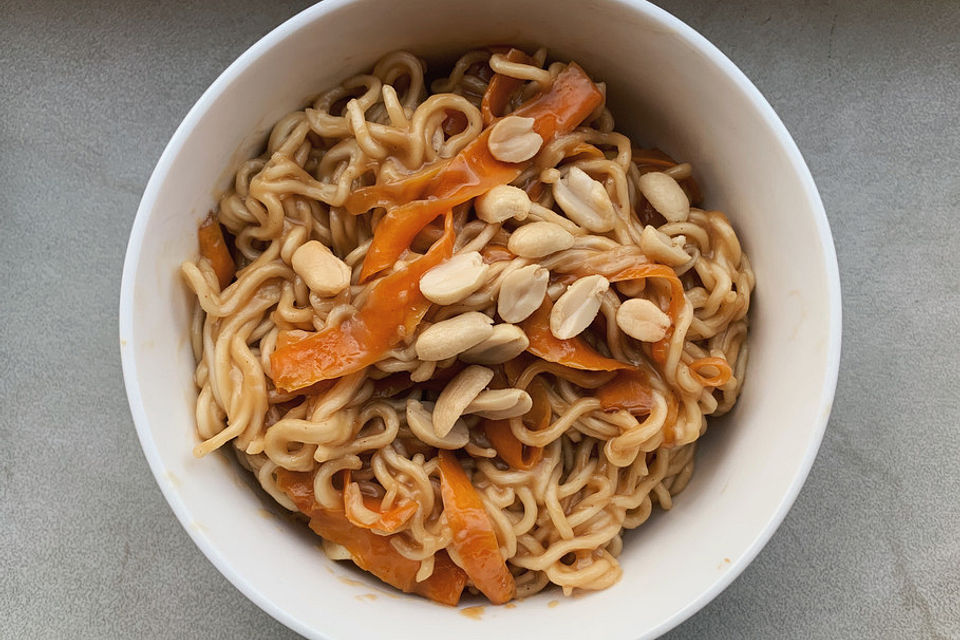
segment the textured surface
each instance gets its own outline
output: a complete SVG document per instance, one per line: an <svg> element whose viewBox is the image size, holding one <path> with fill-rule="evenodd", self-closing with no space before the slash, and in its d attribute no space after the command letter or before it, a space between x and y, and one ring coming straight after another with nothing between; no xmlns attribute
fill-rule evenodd
<svg viewBox="0 0 960 640"><path fill-rule="evenodd" d="M0 301L0 595L0 638L210 638L295 637L236 591L195 548L164 502L139 449L122 387L116 320L123 250L142 189L169 136L193 102L226 65L264 33L306 5L302 2L0 2ZM730 588L668 638L960 638L960 397L953 377L960 354L960 274L955 251L960 242L957 207L960 196L960 6L956 2L688 0L660 3L715 42L759 86L797 140L821 189L837 244L844 296L844 350L837 399L821 453L796 504L765 550Z"/></svg>

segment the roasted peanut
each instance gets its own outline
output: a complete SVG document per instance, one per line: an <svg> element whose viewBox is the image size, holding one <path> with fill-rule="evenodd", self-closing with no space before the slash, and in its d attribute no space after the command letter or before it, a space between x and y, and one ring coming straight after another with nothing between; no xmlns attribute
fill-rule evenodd
<svg viewBox="0 0 960 640"><path fill-rule="evenodd" d="M523 162L532 158L538 153L543 143L543 138L533 130L535 119L517 116L508 116L503 118L492 127L487 142L490 152L497 160L510 163L516 163Z"/></svg>
<svg viewBox="0 0 960 640"><path fill-rule="evenodd" d="M522 221L526 218L531 209L531 202L526 193L520 188L508 185L499 185L475 199L474 206L478 218L491 224L500 223L512 218Z"/></svg>
<svg viewBox="0 0 960 640"><path fill-rule="evenodd" d="M444 438L450 433L458 419L463 415L465 409L493 379L494 373L491 369L477 365L471 365L462 371L448 383L437 399L432 418L434 430L437 437Z"/></svg>
<svg viewBox="0 0 960 640"><path fill-rule="evenodd" d="M617 324L624 333L638 340L646 342L655 342L663 339L670 324L670 318L651 301L643 298L635 298L625 301L618 309L616 315Z"/></svg>
<svg viewBox="0 0 960 640"><path fill-rule="evenodd" d="M688 198L674 178L660 172L649 172L640 176L638 183L641 192L654 209L670 222L678 222L685 221L689 215L690 207Z"/></svg>
<svg viewBox="0 0 960 640"><path fill-rule="evenodd" d="M540 307L546 293L549 277L549 271L537 265L527 265L508 274L502 281L498 299L498 313L503 320L509 323L515 323L524 320Z"/></svg>
<svg viewBox="0 0 960 640"><path fill-rule="evenodd" d="M337 295L350 285L351 269L324 245L320 241L307 241L295 251L291 259L292 267L312 292L321 297L331 297Z"/></svg>
<svg viewBox="0 0 960 640"><path fill-rule="evenodd" d="M593 232L605 232L614 228L616 216L615 211L609 195L603 185L578 167L573 167L553 185L553 193L557 203L570 220Z"/></svg>
<svg viewBox="0 0 960 640"><path fill-rule="evenodd" d="M559 297L551 311L550 322L551 333L558 339L570 339L583 331L592 323L600 308L602 296L609 288L609 281L601 275L591 275L580 278L568 287L566 291Z"/></svg>
<svg viewBox="0 0 960 640"><path fill-rule="evenodd" d="M574 236L560 226L549 222L534 222L523 226L517 229L511 234L507 245L509 250L517 256L529 258L539 258L562 250L569 249L574 243Z"/></svg>
<svg viewBox="0 0 960 640"><path fill-rule="evenodd" d="M421 278L419 285L421 291L428 300L437 304L448 305L456 303L470 295L483 285L488 268L483 262L482 256L476 251L456 255L426 272Z"/></svg>
<svg viewBox="0 0 960 640"><path fill-rule="evenodd" d="M475 346L490 337L493 333L492 320L489 316L477 311L471 311L434 324L426 329L418 336L415 347L418 358L427 361L439 361L453 357Z"/></svg>
<svg viewBox="0 0 960 640"><path fill-rule="evenodd" d="M493 326L493 333L484 341L460 354L460 359L466 362L481 364L500 364L510 360L521 354L529 345L529 340L523 330L513 324L498 324Z"/></svg>

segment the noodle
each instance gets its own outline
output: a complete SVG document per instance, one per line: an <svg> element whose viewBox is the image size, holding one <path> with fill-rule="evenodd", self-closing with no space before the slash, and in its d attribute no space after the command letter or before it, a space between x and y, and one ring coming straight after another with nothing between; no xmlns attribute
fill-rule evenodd
<svg viewBox="0 0 960 640"><path fill-rule="evenodd" d="M465 53L446 77L428 83L425 64L408 52L390 53L367 74L351 77L276 123L263 154L244 163L201 234L201 258L182 264L182 275L198 301L190 330L196 362L198 457L231 443L241 461L281 506L304 513L332 559L348 558L396 587L454 605L465 587L498 603L557 584L564 591L607 588L619 578L623 532L643 524L655 505L667 510L692 477L696 443L707 428L706 416L729 412L738 397L747 365L747 314L755 278L730 222L721 212L701 210L691 168L615 132L602 84L593 84L575 64L546 63L546 53L492 48Z"/></svg>

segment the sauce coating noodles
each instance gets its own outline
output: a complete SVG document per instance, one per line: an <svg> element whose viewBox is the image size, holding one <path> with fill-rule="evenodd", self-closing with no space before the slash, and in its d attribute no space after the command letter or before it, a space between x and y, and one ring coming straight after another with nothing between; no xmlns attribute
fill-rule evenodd
<svg viewBox="0 0 960 640"><path fill-rule="evenodd" d="M493 47L464 53L446 76L428 83L424 62L406 51L385 55L370 72L349 78L275 124L263 154L240 165L233 185L199 232L200 258L182 264L182 275L198 300L190 331L196 363L198 457L229 444L273 500L308 519L331 559L351 560L391 586L454 605L466 589L499 604L557 584L563 591L603 589L619 580L622 535L647 520L654 506L667 510L692 477L696 444L711 417L728 412L737 400L747 363L747 314L755 278L730 222L721 212L703 210L691 167L617 133L601 85L574 63L547 62L546 52Z"/></svg>

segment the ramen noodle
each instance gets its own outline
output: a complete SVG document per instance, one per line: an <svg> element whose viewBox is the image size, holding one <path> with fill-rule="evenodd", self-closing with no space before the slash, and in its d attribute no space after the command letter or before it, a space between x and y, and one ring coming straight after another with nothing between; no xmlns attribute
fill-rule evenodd
<svg viewBox="0 0 960 640"><path fill-rule="evenodd" d="M703 209L691 166L616 133L604 88L574 62L547 62L546 52L494 47L464 53L446 76L429 82L423 61L406 51L387 54L367 73L349 78L275 124L263 154L240 165L231 188L199 230L200 258L182 264L182 275L198 300L190 331L196 361L198 457L228 444L275 502L303 516L331 559L350 561L400 590L455 605L465 589L500 604L556 584L565 593L606 588L619 579L623 533L644 523L655 505L666 511L691 478L696 444L708 420L732 409L741 388L747 357L747 314L755 277L725 214Z"/></svg>

